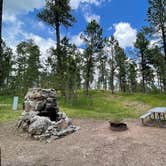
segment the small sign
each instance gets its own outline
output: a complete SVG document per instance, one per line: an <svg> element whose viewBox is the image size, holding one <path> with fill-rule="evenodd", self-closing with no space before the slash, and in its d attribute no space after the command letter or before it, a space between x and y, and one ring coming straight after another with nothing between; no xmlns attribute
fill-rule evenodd
<svg viewBox="0 0 166 166"><path fill-rule="evenodd" d="M17 111L18 105L18 97L16 96L14 96L13 101L13 111Z"/></svg>

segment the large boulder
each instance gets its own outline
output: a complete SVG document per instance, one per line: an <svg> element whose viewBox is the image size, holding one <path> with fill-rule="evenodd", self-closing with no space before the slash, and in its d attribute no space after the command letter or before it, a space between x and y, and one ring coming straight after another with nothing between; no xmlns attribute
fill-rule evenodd
<svg viewBox="0 0 166 166"><path fill-rule="evenodd" d="M57 100L56 92L54 89L50 89L32 88L34 89L29 89L29 90L25 97L24 104L24 111L21 116L18 122L18 128L20 128L28 133L34 138L38 139L51 138L57 139L72 133L78 130L79 128L73 125L71 119L67 117L65 113L59 111Z"/></svg>

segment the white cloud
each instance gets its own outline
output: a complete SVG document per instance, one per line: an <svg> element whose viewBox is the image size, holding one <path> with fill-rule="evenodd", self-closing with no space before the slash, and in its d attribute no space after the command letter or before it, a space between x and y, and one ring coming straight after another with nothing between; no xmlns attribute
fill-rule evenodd
<svg viewBox="0 0 166 166"><path fill-rule="evenodd" d="M85 50L86 49L80 48L78 48L81 54L83 54Z"/></svg>
<svg viewBox="0 0 166 166"><path fill-rule="evenodd" d="M8 46L10 46L15 52L16 48L16 47L19 43L19 42L30 39L34 40L34 41L40 48L42 56L42 58L46 57L47 55L46 51L51 47L55 46L56 42L53 39L49 38L44 38L40 36L36 35L33 33L29 33L22 29L23 22L19 21L13 22L11 22L9 26L4 29L3 37Z"/></svg>
<svg viewBox="0 0 166 166"><path fill-rule="evenodd" d="M35 9L39 9L43 7L45 3L45 0L5 0L4 2L3 19L5 21L14 21L14 20L16 16L17 15L21 13L29 12L34 10Z"/></svg>
<svg viewBox="0 0 166 166"><path fill-rule="evenodd" d="M70 0L70 5L72 9L78 9L79 8L81 4L88 4L93 5L91 4L98 6L99 6L103 3L107 1L109 2L112 0Z"/></svg>
<svg viewBox="0 0 166 166"><path fill-rule="evenodd" d="M136 40L137 30L133 28L132 28L130 24L126 22L119 22L121 23L114 24L115 31L114 36L119 42L119 43L122 48L133 47L133 45Z"/></svg>
<svg viewBox="0 0 166 166"><path fill-rule="evenodd" d="M10 22L15 22L17 19L15 15L10 15L6 13L7 14L3 14L3 21Z"/></svg>
<svg viewBox="0 0 166 166"><path fill-rule="evenodd" d="M42 53L44 55L48 49L54 46L55 46L56 43L50 38L46 38L48 39L43 38L40 36L36 35L32 33L28 34L30 33L25 33L24 37L25 35L25 40L31 39L34 40L35 43L39 46Z"/></svg>
<svg viewBox="0 0 166 166"><path fill-rule="evenodd" d="M33 11L35 9L39 9L43 7L45 3L45 0L5 0L4 3L4 12L5 12L16 15L17 14L22 12L26 12Z"/></svg>
<svg viewBox="0 0 166 166"><path fill-rule="evenodd" d="M95 21L99 23L100 21L100 16L99 15L86 13L84 16L84 17L87 22L91 22L93 20L97 20Z"/></svg>
<svg viewBox="0 0 166 166"><path fill-rule="evenodd" d="M154 33L152 36L152 40L151 38L149 45L149 48L155 48L153 47L157 46L161 47L161 36L162 36L161 32L156 32L158 33Z"/></svg>
<svg viewBox="0 0 166 166"><path fill-rule="evenodd" d="M22 30L22 28L23 22L19 20L15 21L10 22L10 26L5 27L3 30L3 37L8 46L9 46L13 49L15 49L15 48L17 44L20 40L21 37L22 39L23 34L24 34Z"/></svg>
<svg viewBox="0 0 166 166"><path fill-rule="evenodd" d="M93 4L97 6L99 6L103 0L71 0L70 3L71 8L74 9L78 9L80 5L80 4L87 3L85 4L89 3L87 4Z"/></svg>
<svg viewBox="0 0 166 166"><path fill-rule="evenodd" d="M41 47L40 48L43 56L44 55L45 55L47 49L48 49L53 46L55 46L55 41L54 41L50 38L48 38L46 39L32 33L29 33L24 30L22 26L24 23L20 20L17 19L17 15L19 15L27 13L34 10L35 9L39 9L43 7L45 3L45 0L5 0L4 2L4 6L3 21L6 21L10 23L10 26L5 27L3 30L3 37L6 42L11 48L15 49L17 44L21 41L31 39L33 39L36 44ZM42 29L46 26L40 20L36 25L41 29Z"/></svg>
<svg viewBox="0 0 166 166"><path fill-rule="evenodd" d="M40 29L44 29L45 28L45 24L43 22L39 21L37 25Z"/></svg>
<svg viewBox="0 0 166 166"><path fill-rule="evenodd" d="M154 39L152 40L151 40L149 44L149 48L154 48L156 46L160 46L158 47L162 46L160 44L160 39Z"/></svg>
<svg viewBox="0 0 166 166"><path fill-rule="evenodd" d="M83 45L84 42L83 39L80 38L81 34L80 32L78 35L76 35L72 36L71 41L72 43L79 47Z"/></svg>

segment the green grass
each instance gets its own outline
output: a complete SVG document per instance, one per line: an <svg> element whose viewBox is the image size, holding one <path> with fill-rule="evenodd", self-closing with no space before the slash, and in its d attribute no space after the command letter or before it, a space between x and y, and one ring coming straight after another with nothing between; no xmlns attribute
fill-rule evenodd
<svg viewBox="0 0 166 166"><path fill-rule="evenodd" d="M18 119L18 118L21 114L22 110L22 97L21 100L19 100L18 111L12 111L12 107L13 97L9 96L0 96L0 122L11 121Z"/></svg>
<svg viewBox="0 0 166 166"><path fill-rule="evenodd" d="M137 118L144 113L149 109L153 107L160 106L165 106L166 108L166 95L154 95L150 94L146 95L142 94L120 94L120 93L112 95L111 92L107 91L91 91L89 97L85 97L81 92L76 103L74 100L73 104L65 104L63 99L60 98L59 102L62 110L66 112L70 117L79 118L85 118L106 119L110 119L114 120L130 118Z"/></svg>
<svg viewBox="0 0 166 166"><path fill-rule="evenodd" d="M90 91L89 97L85 96L84 96L83 92L80 92L78 97L77 100L74 100L70 102L70 104L65 103L64 99L62 97L58 97L58 101L61 111L62 111L66 112L69 117L76 118L84 118L105 119L112 119L112 120L116 119L137 118L149 109L153 107L160 106L165 106L166 108L166 95L162 95L156 94L157 95L149 94L122 94L120 93L112 95L111 92L107 91ZM11 106L12 108L12 97L8 96L1 96L0 99L0 104L10 104L6 106L0 106L0 122L5 121L16 120L21 113L22 104L22 97L19 103L19 111L17 112L12 111Z"/></svg>

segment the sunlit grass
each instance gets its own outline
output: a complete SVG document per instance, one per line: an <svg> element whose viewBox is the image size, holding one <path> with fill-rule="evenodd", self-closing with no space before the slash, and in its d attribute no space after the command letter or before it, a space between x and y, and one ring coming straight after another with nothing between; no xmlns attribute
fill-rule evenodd
<svg viewBox="0 0 166 166"><path fill-rule="evenodd" d="M63 99L60 98L60 104L63 110L68 113L71 117L86 118L108 119L116 119L133 118L137 118L149 109L153 107L160 106L166 106L166 95L154 95L150 94L146 95L142 94L123 94L119 93L112 95L110 91L90 91L90 95L86 98L83 93L80 93L76 103L74 100L72 104L65 104Z"/></svg>
<svg viewBox="0 0 166 166"><path fill-rule="evenodd" d="M18 111L13 111L12 108L13 97L9 96L0 96L0 122L11 121L18 119L18 118L21 114L22 106L22 98L19 99Z"/></svg>
<svg viewBox="0 0 166 166"><path fill-rule="evenodd" d="M60 107L61 111L62 111L66 112L69 117L74 118L83 118L106 119L116 119L137 118L149 109L153 107L160 106L165 106L166 108L166 95L162 95L158 94L154 95L150 94L125 94L119 93L112 95L110 91L97 91L93 90L92 92L91 90L89 96L85 96L83 92L80 92L77 98L74 99L67 103L65 101L62 97L58 96L58 103ZM9 121L14 120L18 118L22 111L22 104L23 98L20 97L19 104L19 111L17 112L12 111L12 103L13 97L7 96L0 96L0 122ZM4 104L8 104L6 106L2 105Z"/></svg>

